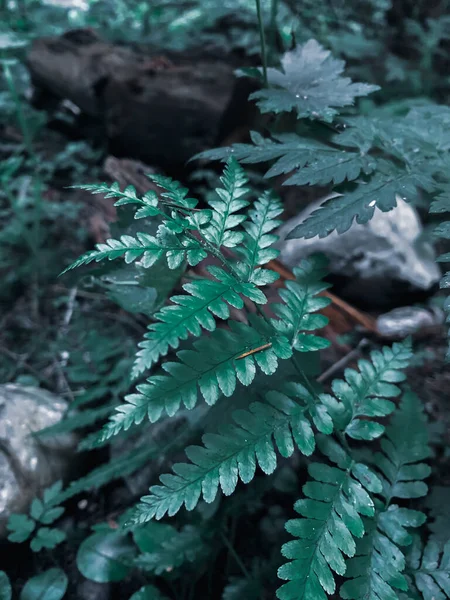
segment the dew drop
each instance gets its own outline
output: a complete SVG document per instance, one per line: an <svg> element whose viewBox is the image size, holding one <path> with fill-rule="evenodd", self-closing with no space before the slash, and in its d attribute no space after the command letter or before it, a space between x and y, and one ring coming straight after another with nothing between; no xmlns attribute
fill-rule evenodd
<svg viewBox="0 0 450 600"><path fill-rule="evenodd" d="M300 94L296 94L295 96L296 98L300 98Z"/></svg>
<svg viewBox="0 0 450 600"><path fill-rule="evenodd" d="M303 97L304 100L307 100L308 98L307 94L306 96L305 94Z"/></svg>
<svg viewBox="0 0 450 600"><path fill-rule="evenodd" d="M376 205L376 200L372 200L369 204L369 207L372 207Z"/></svg>

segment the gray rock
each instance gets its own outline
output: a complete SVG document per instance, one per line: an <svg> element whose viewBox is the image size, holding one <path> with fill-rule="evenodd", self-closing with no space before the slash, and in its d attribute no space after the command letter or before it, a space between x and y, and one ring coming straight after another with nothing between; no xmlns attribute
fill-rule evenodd
<svg viewBox="0 0 450 600"><path fill-rule="evenodd" d="M394 338L399 337L403 337L417 332L423 329L442 324L444 318L442 312L436 311L432 312L424 308L418 307L410 306L408 307L400 307L393 310L378 317L377 322L377 329L381 335Z"/></svg>
<svg viewBox="0 0 450 600"><path fill-rule="evenodd" d="M25 510L31 498L67 472L69 463L76 444L76 435L66 434L49 437L42 440L30 435L60 421L68 407L66 401L43 389L13 384L0 385L0 536L5 534L5 524L9 514Z"/></svg>
<svg viewBox="0 0 450 600"><path fill-rule="evenodd" d="M325 238L299 239L285 240L287 235L327 198L314 203L298 215L285 223L279 230L280 239L279 247L281 251L280 260L289 267L294 267L304 258L313 253L319 252L328 256L330 272L335 275L342 276L351 280L348 291L349 295L367 300L372 296L373 304L383 304L383 297L391 295L402 286L407 291L422 291L429 290L439 281L441 274L435 260L435 254L432 245L420 239L422 228L416 209L397 196L397 207L389 212L375 211L373 218L365 225L354 223L348 231L340 235L335 232Z"/></svg>

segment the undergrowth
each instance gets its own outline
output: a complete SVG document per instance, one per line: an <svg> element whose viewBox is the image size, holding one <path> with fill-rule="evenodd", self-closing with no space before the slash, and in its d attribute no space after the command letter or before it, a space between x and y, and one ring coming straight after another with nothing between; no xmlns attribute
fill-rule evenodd
<svg viewBox="0 0 450 600"><path fill-rule="evenodd" d="M194 198L182 184L164 175L148 175L158 190L139 195L131 185L122 190L118 184L78 184L81 189L113 199L122 216L116 236L88 251L64 270L94 264L101 285L118 305L152 319L133 354L120 323L100 331L83 311L63 322L52 346L65 352L62 373L72 404L64 421L39 433L40 437L81 430L80 451L110 448L110 459L68 484L57 483L33 501L28 514L12 515L8 524L10 542L29 542L32 552L51 550L66 541L66 532L58 526L68 499L152 467L150 491L112 520L96 524L77 549L77 567L83 576L99 583L129 580L136 583L130 600L216 598L227 600L277 597L281 600L362 599L442 599L450 597L450 551L448 531L436 538L426 480L436 481L434 448L422 400L407 385L405 371L415 356L411 340L375 347L328 385L319 382L320 352L330 345L323 331L329 320L321 312L329 304L326 262L316 255L302 261L272 303L267 292L280 277L273 267L283 204L271 189L256 194L242 165L268 164L265 179L282 176L285 186L321 186L333 196L290 233L290 238L324 237L349 230L353 222L367 223L377 211L393 211L399 198L429 209L432 215L450 212L449 188L450 109L430 98L414 98L420 89L442 98L448 82L440 81L436 56L446 55L447 18L404 21L407 39L428 39L413 64L389 51L383 68L378 69L378 49L384 45L389 2L369 2L352 26L344 5L318 20L312 2L295 20L295 2L261 6L242 10L260 18L261 27L252 33L263 40L263 67L239 73L260 80L260 87L249 99L272 118L266 132L252 132L250 142L206 151L196 159L225 161L218 187L203 198ZM26 583L20 598L63 598L70 582L60 565L37 574ZM40 261L42 215L30 212L31 225L14 220L17 238L24 240L35 259ZM12 201L18 162L10 159L0 172ZM139 288L125 298L118 278L139 277ZM47 181L37 160L28 163L34 184ZM12 598L7 574L0 572L0 598ZM440 514L446 493L434 486L434 514ZM275 60L275 31L286 47L279 63ZM436 237L450 239L449 222L437 224ZM195 21L202 12L194 1L185 19ZM333 57L323 44L350 60L349 77L343 59ZM216 4L215 20L231 14ZM70 350L69 319L77 336ZM375 56L368 66L355 58ZM151 17L143 20L151 39ZM450 278L446 273L440 286L449 288ZM300 44L294 31L304 25ZM73 311L75 293L65 301ZM164 300L180 280L177 293ZM110 266L123 261L122 272ZM360 76L377 83L359 83ZM450 261L445 252L438 260Z"/></svg>

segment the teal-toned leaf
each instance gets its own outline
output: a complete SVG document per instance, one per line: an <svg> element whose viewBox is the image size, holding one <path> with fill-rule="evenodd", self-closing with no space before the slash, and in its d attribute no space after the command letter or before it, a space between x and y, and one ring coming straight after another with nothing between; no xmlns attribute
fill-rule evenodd
<svg viewBox="0 0 450 600"><path fill-rule="evenodd" d="M282 335L277 335L262 319L253 318L251 326L233 321L229 322L229 330L217 329L209 336L195 342L193 350L182 350L177 353L178 362L165 362L162 366L164 373L155 375L147 379L147 383L137 386L138 393L125 397L126 403L119 406L102 432L100 441L108 439L123 430L128 430L132 425L139 424L146 418L155 423L165 413L172 417L179 409L182 404L189 409L193 409L200 394L208 405L214 405L221 396L230 397L235 390L238 380L244 385L250 385L256 375L257 367L265 374L273 374L278 367L278 360L290 358L292 351L287 338Z"/></svg>
<svg viewBox="0 0 450 600"><path fill-rule="evenodd" d="M36 535L32 540L30 546L34 552L38 552L45 548L48 549L52 549L61 543L66 539L66 533L58 529L54 528L41 527L37 531Z"/></svg>
<svg viewBox="0 0 450 600"><path fill-rule="evenodd" d="M92 534L83 541L78 550L76 561L78 568L83 576L98 583L115 582L123 580L128 574L132 567L135 550L129 539L120 532L108 531L104 531Z"/></svg>
<svg viewBox="0 0 450 600"><path fill-rule="evenodd" d="M186 453L192 463L186 464L175 464L173 468L175 474L161 476L161 485L150 488L151 494L142 498L131 520L133 524L144 523L154 518L159 519L166 514L173 516L183 505L189 510L194 509L201 497L208 503L213 502L220 487L225 495L230 495L234 492L239 480L247 484L254 478L257 464L265 474L272 474L277 466L276 447L283 457L290 457L297 446L304 455L311 455L315 446L314 435L308 419L304 417L305 408L279 392L269 392L266 397L267 403L252 403L248 410L237 411L233 414L234 424L222 426L218 434L207 433L203 438L204 447L192 446L187 448Z"/></svg>
<svg viewBox="0 0 450 600"><path fill-rule="evenodd" d="M353 83L350 78L341 76L345 66L344 61L334 59L329 51L324 49L316 40L312 39L294 50L287 52L281 59L282 71L271 68L267 70L270 87L251 94L250 99L256 99L261 112L288 112L295 110L298 118L310 118L331 121L338 111L335 109L353 104L355 97L364 96L379 89L376 85Z"/></svg>
<svg viewBox="0 0 450 600"><path fill-rule="evenodd" d="M397 204L396 196L410 200L417 197L419 187L430 188L431 184L425 172L421 174L420 170L412 172L395 170L392 166L381 172L375 173L367 184L359 183L352 191L326 201L302 223L293 229L288 235L288 239L301 238L325 237L334 231L341 234L347 231L355 219L358 224L365 224L371 219L376 209L387 212L395 208Z"/></svg>
<svg viewBox="0 0 450 600"><path fill-rule="evenodd" d="M68 584L68 578L62 569L56 568L52 568L28 580L21 592L20 596L20 600L59 600L63 598L66 592Z"/></svg>
<svg viewBox="0 0 450 600"><path fill-rule="evenodd" d="M12 598L12 590L11 586L10 581L7 575L4 571L0 571L0 600L11 600Z"/></svg>
<svg viewBox="0 0 450 600"><path fill-rule="evenodd" d="M162 594L155 586L151 585L146 585L132 595L129 600L168 600L167 597Z"/></svg>
<svg viewBox="0 0 450 600"><path fill-rule="evenodd" d="M7 530L11 532L8 536L8 540L14 542L21 543L27 540L30 536L34 530L36 526L35 521L31 519L27 516L22 514L12 514L9 518L7 524Z"/></svg>

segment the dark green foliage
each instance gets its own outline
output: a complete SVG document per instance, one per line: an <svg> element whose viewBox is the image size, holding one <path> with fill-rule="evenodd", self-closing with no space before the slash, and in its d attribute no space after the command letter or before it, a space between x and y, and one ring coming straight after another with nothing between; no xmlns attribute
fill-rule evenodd
<svg viewBox="0 0 450 600"><path fill-rule="evenodd" d="M412 356L411 346L409 342L394 344L392 348L387 347L371 352L371 362L363 359L358 361L359 372L352 369L345 369L345 381L335 379L331 385L336 398L322 393L320 399L327 407L340 429L351 438L358 440L372 440L382 435L384 431L384 426L376 422L368 420L369 417L383 417L392 413L395 408L394 402L388 399L398 396L401 390L395 383L404 382L405 376L402 370L406 368ZM336 397L341 403L337 403Z"/></svg>
<svg viewBox="0 0 450 600"><path fill-rule="evenodd" d="M55 501L62 489L62 482L60 481L44 491L43 499L36 498L32 501L29 513L30 517L24 514L13 514L8 518L7 528L10 532L8 536L8 540L19 543L23 542L31 538L30 547L34 552L38 552L45 548L51 549L54 548L66 539L66 533L56 528L47 527L61 517L65 510L63 507L55 506Z"/></svg>
<svg viewBox="0 0 450 600"><path fill-rule="evenodd" d="M11 600L12 596L12 592L11 585L9 579L7 575L4 571L0 571L0 600Z"/></svg>
<svg viewBox="0 0 450 600"><path fill-rule="evenodd" d="M65 539L65 533L52 526L63 513L62 502L140 471L166 472L156 486L152 473L149 493L122 515L108 511L108 525L96 525L78 549L77 562L81 575L98 582L120 582L112 593L138 600L209 598L260 600L275 596L277 566L284 583L278 591L279 599L442 600L449 595L450 548L446 542L445 492L437 494L433 504L424 502L431 468L424 461L435 454L442 471L449 457L437 447L430 451L422 401L403 388L404 372L414 355L409 341L378 349L373 339L367 356L349 368L323 388L311 377L319 375L319 352L330 344L321 330L329 321L321 312L329 303L324 262L313 256L294 269L295 280L267 289L279 277L267 264L278 256L276 232L284 206L256 175L256 194L240 164L267 164L265 176L288 186L319 186L318 195L330 192L330 199L292 232L291 237L323 237L369 221L377 210L390 211L402 199L430 208L431 218L448 211L450 110L432 101L447 102L448 22L442 2L431 14L423 2L415 3L413 18L388 1L302 3L301 12L293 1L165 2L110 6L101 0L76 17L76 24L110 24L109 34L134 39L140 31L146 48L185 47L189 38L201 47L257 53L257 35L266 40L265 68L241 71L268 82L251 95L261 112L273 114L254 124L250 142L200 153L200 157L227 161L217 189L192 198L183 184L163 175L149 176L158 190L139 195L131 185L122 190L117 183L77 186L116 200L119 218L111 237L65 269L96 263L97 279L83 278L88 288L76 288L39 306L47 276L45 237L70 215L66 250L75 256L81 237L75 209L69 214L69 204L49 201L44 193L62 187L55 175L70 171L71 184L87 180L85 157L93 164L101 158L88 147L75 143L50 159L38 153L40 118L20 102L5 103L1 126L17 121L23 138L1 168L1 267L8 284L33 281L35 324L46 313L63 323L48 343L33 334L7 361L12 380L26 369L72 400L65 420L39 433L41 437L80 430L80 451L100 446L108 460L63 488L58 484L33 501L27 514L11 516L8 527L11 542L29 541L33 551L50 550ZM76 585L57 569L42 571L24 586L20 599L59 600ZM37 7L33 1L0 9L8 27L20 16L30 33L34 14L53 15L51 7ZM97 322L108 310L92 290L94 280L121 309L109 311L114 326L106 332ZM111 507L122 497L115 486L105 502L94 493L95 506ZM12 600L8 577L0 571L0 599ZM450 234L446 220L434 230L444 249ZM0 44L19 47L24 41L7 33ZM432 535L419 529L429 508ZM83 432L112 413L108 422L98 431ZM292 539L280 551L285 521ZM143 334L149 323L134 360L129 349ZM254 29L256 3L260 9L261 31ZM58 248L56 266L68 264ZM154 520L174 516L173 525ZM136 391L130 394L131 379L138 379ZM188 462L177 462L184 447ZM11 85L9 62L3 72ZM57 374L48 381L49 363ZM135 222L121 226L134 212ZM46 357L35 365L34 354ZM50 24L61 28L60 16Z"/></svg>
<svg viewBox="0 0 450 600"><path fill-rule="evenodd" d="M98 531L85 539L80 546L77 555L77 565L81 573L86 577L99 583L103 583L113 581L120 581L126 577L130 571L132 566L135 550L130 541L120 532L112 530L104 526L100 526Z"/></svg>
<svg viewBox="0 0 450 600"><path fill-rule="evenodd" d="M320 463L309 464L308 470L311 480L302 488L306 498L298 501L295 506L296 512L304 518L288 521L286 527L289 533L300 539L284 544L282 552L284 556L292 561L283 566L279 571L279 576L290 581L278 590L278 596L281 600L308 599L326 599L326 594L333 594L336 588L333 571L340 576L346 572L345 556L350 557L354 555L356 547L354 538L361 538L364 534L364 527L361 515L373 516L375 512L374 504L368 491L377 492L381 491L381 483L374 474L363 465L364 477L360 474L361 466L350 457L340 445L325 438L321 443L321 449L331 461L332 466Z"/></svg>
<svg viewBox="0 0 450 600"><path fill-rule="evenodd" d="M344 61L337 60L315 40L311 39L303 45L285 54L281 62L283 71L268 68L268 82L276 88L265 89L252 94L249 99L256 99L261 112L288 112L295 109L298 118L310 117L330 122L337 113L334 107L343 107L353 104L355 96L364 96L378 89L378 86L356 83L352 83L349 78L341 77L345 65Z"/></svg>
<svg viewBox="0 0 450 600"><path fill-rule="evenodd" d="M423 548L419 538L416 538L414 545L410 552L408 564L408 572L413 579L416 587L420 592L424 600L443 600L450 597L450 540L443 546L430 540Z"/></svg>
<svg viewBox="0 0 450 600"><path fill-rule="evenodd" d="M204 447L191 446L186 449L186 453L192 464L177 463L173 468L175 475L164 475L160 477L162 485L154 486L150 489L151 495L143 497L132 518L131 523L144 523L154 517L160 520L166 513L173 516L184 504L188 510L193 510L201 497L208 503L213 502L220 487L225 495L231 495L235 490L239 480L248 484L254 477L257 464L265 474L271 474L277 466L275 446L283 457L290 457L297 446L303 454L310 455L314 451L315 443L312 428L304 414L305 409L284 395L276 392L270 392L266 397L266 403L253 403L247 411L236 411L233 416L234 424L223 427L219 434L208 434L203 437Z"/></svg>
<svg viewBox="0 0 450 600"><path fill-rule="evenodd" d="M62 569L56 568L52 568L28 580L22 590L20 596L20 600L61 600L64 596L66 592L68 584L68 578Z"/></svg>
<svg viewBox="0 0 450 600"><path fill-rule="evenodd" d="M419 462L430 455L427 437L426 422L420 401L412 392L407 392L403 397L400 408L394 415L390 424L386 429L386 435L381 441L383 452L375 455L373 465L380 473L382 477L381 501L377 500L375 518L369 526L365 536L357 546L356 557L349 562L346 574L351 580L343 584L340 593L342 598L356 600L360 598L398 598L396 590L406 591L409 587L403 574L405 567L404 547L410 545L413 539L408 528L421 526L427 517L422 513L393 503L393 499L412 499L424 496L427 492L427 486L423 481L430 473L430 468L425 463Z"/></svg>

